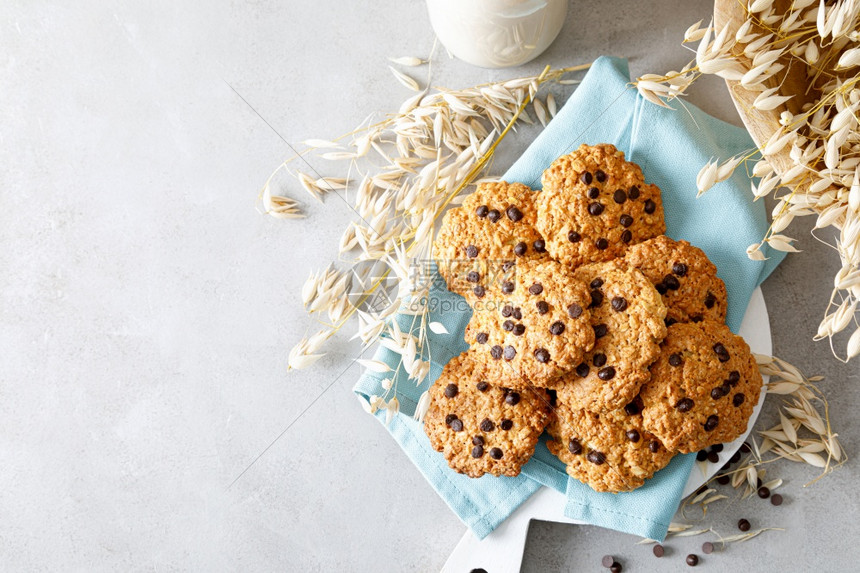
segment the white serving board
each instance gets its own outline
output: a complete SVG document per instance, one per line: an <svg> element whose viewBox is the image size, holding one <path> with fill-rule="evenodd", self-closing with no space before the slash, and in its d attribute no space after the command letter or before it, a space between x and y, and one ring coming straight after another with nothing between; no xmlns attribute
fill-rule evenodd
<svg viewBox="0 0 860 573"><path fill-rule="evenodd" d="M495 530L482 540L478 540L468 529L442 568L443 573L467 573L476 568L483 568L489 573L514 573L520 570L529 525L532 519L575 524L585 524L568 518L563 515L566 497L552 488L542 487L524 503ZM739 334L744 337L754 353L770 355L772 351L771 333L766 305L760 288L755 288L742 322ZM738 450L752 429L761 409L765 396L763 391L750 419L746 433L733 442L726 444L719 464L708 464L708 472L703 474L698 465L694 466L683 494L684 498L697 489L718 471L729 457Z"/></svg>

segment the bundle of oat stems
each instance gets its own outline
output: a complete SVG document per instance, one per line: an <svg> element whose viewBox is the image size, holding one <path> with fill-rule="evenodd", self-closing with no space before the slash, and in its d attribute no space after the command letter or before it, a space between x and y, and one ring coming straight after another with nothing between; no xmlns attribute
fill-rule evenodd
<svg viewBox="0 0 860 573"><path fill-rule="evenodd" d="M733 8L736 14L724 24L702 27L701 21L686 30L684 43L698 42L694 60L681 70L663 75L648 74L637 79L636 86L644 97L661 106L685 94L690 85L704 73L724 77L759 148L724 161L714 160L703 166L697 181L700 194L729 177L736 168L743 167L760 180L750 189L757 200L770 195L776 200L772 224L760 243L749 246L748 255L753 259L764 259L761 249L764 243L777 250L796 253L795 240L784 233L795 217L817 216L815 229L835 228L833 246L843 265L833 279L832 294L815 338L832 340L837 333L853 330L844 351L833 351L844 362L860 354L860 328L858 324L858 301L860 297L860 108L860 0L798 0L780 3L773 0L739 0Z"/></svg>

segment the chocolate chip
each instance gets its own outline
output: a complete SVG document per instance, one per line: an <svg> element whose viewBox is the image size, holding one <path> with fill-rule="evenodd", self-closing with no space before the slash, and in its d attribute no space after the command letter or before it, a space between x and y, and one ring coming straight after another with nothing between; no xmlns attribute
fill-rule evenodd
<svg viewBox="0 0 860 573"><path fill-rule="evenodd" d="M603 566L603 567L607 568L611 567L611 566L615 560L613 556L609 555L604 555L601 562Z"/></svg>
<svg viewBox="0 0 860 573"><path fill-rule="evenodd" d="M546 252L545 241L541 239L537 239L539 240L534 241L533 246L534 250L538 253L542 253Z"/></svg>
<svg viewBox="0 0 860 573"><path fill-rule="evenodd" d="M672 266L672 271L676 276L682 277L686 275L687 271L687 266L683 263L679 262L675 262Z"/></svg>
<svg viewBox="0 0 860 573"><path fill-rule="evenodd" d="M590 288L594 289L598 289L604 285L604 281L601 277L597 277L590 282Z"/></svg>
<svg viewBox="0 0 860 573"><path fill-rule="evenodd" d="M635 443L639 441L640 439L640 435L638 431L634 429L631 429L626 431L626 436L628 440Z"/></svg>
<svg viewBox="0 0 860 573"><path fill-rule="evenodd" d="M512 345L511 347L510 345L505 347L504 352L504 358L507 362L508 361L512 360L516 355L516 350ZM521 326L523 325L518 325Z"/></svg>
<svg viewBox="0 0 860 573"><path fill-rule="evenodd" d="M694 404L693 400L689 398L682 398L675 404L675 408L682 412L682 413L687 412L693 408Z"/></svg>
<svg viewBox="0 0 860 573"><path fill-rule="evenodd" d="M620 573L624 570L622 566L619 562L615 561L609 566L610 573Z"/></svg>
<svg viewBox="0 0 860 573"><path fill-rule="evenodd" d="M714 550L714 546L712 542L707 542L703 543L702 548L703 553L707 554L711 554Z"/></svg>
<svg viewBox="0 0 860 573"><path fill-rule="evenodd" d="M523 218L523 213L515 206L511 206L505 211L509 219L514 222L517 222Z"/></svg>
<svg viewBox="0 0 860 573"><path fill-rule="evenodd" d="M481 421L480 426L481 431L486 432L492 432L495 428L495 424L488 418L486 418Z"/></svg>
<svg viewBox="0 0 860 573"><path fill-rule="evenodd" d="M614 201L619 204L623 204L627 199L627 195L625 191L621 189L619 189L614 192L613 197Z"/></svg>
<svg viewBox="0 0 860 573"><path fill-rule="evenodd" d="M630 199L637 199L640 195L640 191L638 187L638 186L633 185L629 190L628 195Z"/></svg>
<svg viewBox="0 0 860 573"><path fill-rule="evenodd" d="M710 395L714 400L718 400L724 396L724 393L722 387L716 387L711 390Z"/></svg>
<svg viewBox="0 0 860 573"><path fill-rule="evenodd" d="M527 251L527 246L525 242L518 242L514 247L514 251L515 255L520 256L520 257L525 255Z"/></svg>
<svg viewBox="0 0 860 573"><path fill-rule="evenodd" d="M611 305L614 310L618 312L621 312L627 309L628 305L627 300L623 297L614 297L611 302Z"/></svg>
<svg viewBox="0 0 860 573"><path fill-rule="evenodd" d="M649 214L653 214L655 212L656 208L656 204L653 200L649 199L645 201L644 206L644 211Z"/></svg>
<svg viewBox="0 0 860 573"><path fill-rule="evenodd" d="M715 464L719 463L720 459L718 453L712 451L707 454L707 458L709 462Z"/></svg>
<svg viewBox="0 0 860 573"><path fill-rule="evenodd" d="M600 191L597 187L591 187L588 191L587 193L588 197L592 199L596 199L599 195Z"/></svg>
<svg viewBox="0 0 860 573"><path fill-rule="evenodd" d="M715 444L711 446L710 450L714 452L721 453L724 449L724 444L718 443L720 444Z"/></svg>
<svg viewBox="0 0 860 573"><path fill-rule="evenodd" d="M477 283L480 279L480 274L476 271L470 271L466 276L466 280L473 283Z"/></svg>
<svg viewBox="0 0 860 573"><path fill-rule="evenodd" d="M674 275L668 274L663 278L663 282L669 290L678 290L680 287L680 283Z"/></svg>
<svg viewBox="0 0 860 573"><path fill-rule="evenodd" d="M537 310L540 315L546 314L549 310L549 308L548 304L544 301L537 301L536 306Z"/></svg>
<svg viewBox="0 0 860 573"><path fill-rule="evenodd" d="M499 448L495 447L490 449L489 453L490 457L496 460L500 460L503 456L503 451Z"/></svg>
<svg viewBox="0 0 860 573"><path fill-rule="evenodd" d="M484 449L482 445L476 445L471 449L471 454L473 458L478 458L482 457L484 453Z"/></svg>
<svg viewBox="0 0 860 573"><path fill-rule="evenodd" d="M513 422L509 419L503 419L500 424L500 428L504 431L506 431L510 430L513 426Z"/></svg>
<svg viewBox="0 0 860 573"><path fill-rule="evenodd" d="M580 176L580 181L586 185L591 184L592 180L592 176L590 172L583 172Z"/></svg>
<svg viewBox="0 0 860 573"><path fill-rule="evenodd" d="M595 173L595 178L596 178L598 182L604 182L606 178L606 174L601 170L597 170Z"/></svg>
<svg viewBox="0 0 860 573"><path fill-rule="evenodd" d="M738 383L740 379L740 375L739 371L735 370L730 372L727 381L733 387Z"/></svg>
<svg viewBox="0 0 860 573"><path fill-rule="evenodd" d="M500 359L502 355L503 351L502 347L498 345L494 345L491 349L491 355L493 359Z"/></svg>
<svg viewBox="0 0 860 573"><path fill-rule="evenodd" d="M513 307L509 305L505 305L501 310L500 312L503 317L509 317L512 315L513 311Z"/></svg>
<svg viewBox="0 0 860 573"><path fill-rule="evenodd" d="M669 356L668 361L669 364L674 367L681 365L682 361L682 359L680 355L676 353L674 353Z"/></svg>
<svg viewBox="0 0 860 573"><path fill-rule="evenodd" d="M588 365L587 364L583 362L578 365L575 370L576 374L580 377L586 377L588 374L590 369Z"/></svg>
<svg viewBox="0 0 860 573"><path fill-rule="evenodd" d="M601 203L595 202L588 205L588 212L593 216L599 216L604 211L604 207Z"/></svg>
<svg viewBox="0 0 860 573"><path fill-rule="evenodd" d="M538 283L535 283L528 288L529 292L534 295L538 295L542 293L543 292L543 288L542 284Z"/></svg>
<svg viewBox="0 0 860 573"><path fill-rule="evenodd" d="M601 369L598 373L598 377L602 380L607 381L612 379L615 375L616 372L613 366L609 366Z"/></svg>
<svg viewBox="0 0 860 573"><path fill-rule="evenodd" d="M549 362L550 358L549 352L543 348L539 348L534 351L534 355L537 361L541 363L545 363Z"/></svg>
<svg viewBox="0 0 860 573"><path fill-rule="evenodd" d="M624 227L626 228L633 224L634 220L633 217L628 214L622 214L619 219L619 223Z"/></svg>
<svg viewBox="0 0 860 573"><path fill-rule="evenodd" d="M479 381L476 385L477 390L481 392L485 392L489 387L490 386L488 382L484 381Z"/></svg>
<svg viewBox="0 0 860 573"><path fill-rule="evenodd" d="M724 345L720 343L716 343L713 347L714 352L717 354L718 360L722 363L726 362L730 359L730 355Z"/></svg>
<svg viewBox="0 0 860 573"><path fill-rule="evenodd" d="M483 445L485 442L483 437L479 435L475 435L477 436L473 436L472 441L473 445Z"/></svg>
<svg viewBox="0 0 860 573"><path fill-rule="evenodd" d="M504 294L509 294L513 292L515 287L514 283L510 281L505 281L502 285L501 289Z"/></svg>
<svg viewBox="0 0 860 573"><path fill-rule="evenodd" d="M763 486L758 489L757 493L760 498L765 499L769 497L770 496L770 492L769 488Z"/></svg>
<svg viewBox="0 0 860 573"><path fill-rule="evenodd" d="M717 426L719 422L719 417L716 415L709 416L704 424L705 431L713 431Z"/></svg>
<svg viewBox="0 0 860 573"><path fill-rule="evenodd" d="M652 551L656 558L661 558L665 555L665 550L663 546L659 544L657 544L653 547Z"/></svg>
<svg viewBox="0 0 860 573"><path fill-rule="evenodd" d="M595 367L601 367L605 365L607 361L607 356L603 353L595 353L592 359L592 362Z"/></svg>
<svg viewBox="0 0 860 573"><path fill-rule="evenodd" d="M446 425L450 426L451 423L458 418L455 414L448 414L445 419L445 421Z"/></svg>
<svg viewBox="0 0 860 573"><path fill-rule="evenodd" d="M588 461L596 465L602 465L605 461L605 456L603 453L593 450L588 453L586 457Z"/></svg>
<svg viewBox="0 0 860 573"><path fill-rule="evenodd" d="M659 451L660 447L660 443L656 440L652 440L649 444L649 448L652 453L656 453Z"/></svg>
<svg viewBox="0 0 860 573"><path fill-rule="evenodd" d="M609 244L608 240L604 238L599 238L595 243L596 248L600 250L604 250L608 248Z"/></svg>
<svg viewBox="0 0 860 573"><path fill-rule="evenodd" d="M691 554L687 555L686 560L685 560L687 565L692 567L697 565L699 561L698 556L694 554Z"/></svg>
<svg viewBox="0 0 860 573"><path fill-rule="evenodd" d="M483 218L487 216L489 211L489 209L486 205L482 205L476 208L476 215L481 218Z"/></svg>
<svg viewBox="0 0 860 573"><path fill-rule="evenodd" d="M520 323L514 326L512 333L517 336L522 336L527 328L522 324Z"/></svg>
<svg viewBox="0 0 860 573"><path fill-rule="evenodd" d="M667 286L663 283L661 282L657 284L656 283L655 288L659 294L664 295L668 290Z"/></svg>
<svg viewBox="0 0 860 573"><path fill-rule="evenodd" d="M503 322L502 326L503 330L507 331L509 332L513 330L514 326L514 322L511 320L507 320Z"/></svg>
<svg viewBox="0 0 860 573"><path fill-rule="evenodd" d="M516 264L512 261L507 261L503 262L502 267L501 267L503 272L507 272Z"/></svg>
<svg viewBox="0 0 860 573"><path fill-rule="evenodd" d="M771 502L774 506L778 506L782 504L783 502L783 497L779 494L775 494L771 496Z"/></svg>
<svg viewBox="0 0 860 573"><path fill-rule="evenodd" d="M603 293L598 290L592 290L590 294L591 296L591 302L590 307L599 307L602 303L604 298Z"/></svg>
<svg viewBox="0 0 860 573"><path fill-rule="evenodd" d="M750 522L746 519L743 518L738 521L738 527L740 531L745 532L750 530L751 526Z"/></svg>
<svg viewBox="0 0 860 573"><path fill-rule="evenodd" d="M488 220L489 220L493 223L497 222L501 217L501 213L497 210L493 209L488 212L487 216Z"/></svg>
<svg viewBox="0 0 860 573"><path fill-rule="evenodd" d="M734 464L738 462L739 461L741 457L741 453L740 451L736 451L732 456L729 461L730 464Z"/></svg>
<svg viewBox="0 0 860 573"><path fill-rule="evenodd" d="M704 462L708 457L708 453L706 450L702 449L697 452L696 456L696 460L699 462Z"/></svg>
<svg viewBox="0 0 860 573"><path fill-rule="evenodd" d="M476 296L480 298L484 296L485 294L485 289L483 286L479 285L474 287L473 292Z"/></svg>
<svg viewBox="0 0 860 573"><path fill-rule="evenodd" d="M572 454L576 455L582 453L582 447L578 439L574 438L570 438L568 445L568 449Z"/></svg>
<svg viewBox="0 0 860 573"><path fill-rule="evenodd" d="M746 442L745 442L741 445L740 449L740 453L741 451L744 455L751 452L751 446Z"/></svg>
<svg viewBox="0 0 860 573"><path fill-rule="evenodd" d="M450 425L451 429L455 432L459 432L463 430L463 423L460 419L455 419L451 421Z"/></svg>
<svg viewBox="0 0 860 573"><path fill-rule="evenodd" d="M574 303L570 305L567 309L568 315L572 318L577 318L582 315L583 309L579 304Z"/></svg>
<svg viewBox="0 0 860 573"><path fill-rule="evenodd" d="M621 238L622 242L627 243L629 243L632 239L632 233L628 230L624 230L626 231L623 231L620 238Z"/></svg>
<svg viewBox="0 0 860 573"><path fill-rule="evenodd" d="M599 339L607 335L608 331L608 326L602 323L594 326L595 337Z"/></svg>
<svg viewBox="0 0 860 573"><path fill-rule="evenodd" d="M555 321L550 327L550 332L554 335L559 335L563 333L565 329L564 323L560 321Z"/></svg>
<svg viewBox="0 0 860 573"><path fill-rule="evenodd" d="M520 307L516 307L513 309L512 316L517 320L521 320L522 318L522 313Z"/></svg>
<svg viewBox="0 0 860 573"><path fill-rule="evenodd" d="M468 245L465 250L466 254L469 258L473 258L477 257L478 253L478 248L474 245Z"/></svg>
<svg viewBox="0 0 860 573"><path fill-rule="evenodd" d="M452 383L447 385L444 391L446 397L451 398L455 397L458 393L458 386Z"/></svg>
<svg viewBox="0 0 860 573"><path fill-rule="evenodd" d="M642 409L643 405L641 397L638 394L634 399L634 400L627 404L624 408L627 415L635 415L639 413Z"/></svg>
<svg viewBox="0 0 860 573"><path fill-rule="evenodd" d="M476 334L476 341L480 344L485 344L488 340L488 333L483 332Z"/></svg>
<svg viewBox="0 0 860 573"><path fill-rule="evenodd" d="M740 406L744 403L745 399L745 395L742 393L738 393L734 395L733 400L733 404L736 408Z"/></svg>
<svg viewBox="0 0 860 573"><path fill-rule="evenodd" d="M716 481L721 485L725 485L729 483L731 480L731 476L727 475L722 475L718 477Z"/></svg>
<svg viewBox="0 0 860 573"><path fill-rule="evenodd" d="M577 243L581 240L581 236L578 232L574 231L570 231L568 234L568 240L572 243Z"/></svg>
<svg viewBox="0 0 860 573"><path fill-rule="evenodd" d="M716 302L716 297L711 293L709 291L704 301L705 306L709 309L713 308Z"/></svg>

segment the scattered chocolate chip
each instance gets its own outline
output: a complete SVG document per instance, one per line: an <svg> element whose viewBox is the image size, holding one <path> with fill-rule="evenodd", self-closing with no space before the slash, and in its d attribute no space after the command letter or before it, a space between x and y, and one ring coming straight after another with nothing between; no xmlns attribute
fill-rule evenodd
<svg viewBox="0 0 860 573"><path fill-rule="evenodd" d="M493 223L497 222L501 217L501 213L497 210L493 209L488 212L487 216L488 220L489 220Z"/></svg>
<svg viewBox="0 0 860 573"><path fill-rule="evenodd" d="M488 333L481 332L476 335L476 341L480 344L485 344L488 340Z"/></svg>
<svg viewBox="0 0 860 573"><path fill-rule="evenodd" d="M638 187L634 185L629 189L628 194L629 198L634 200L638 198L640 195L640 191Z"/></svg>
<svg viewBox="0 0 860 573"><path fill-rule="evenodd" d="M476 385L477 390L481 392L485 392L489 387L489 383L485 381L479 381Z"/></svg>
<svg viewBox="0 0 860 573"><path fill-rule="evenodd" d="M603 453L593 450L588 453L586 457L588 461L596 465L602 465L605 461L605 456Z"/></svg>
<svg viewBox="0 0 860 573"><path fill-rule="evenodd" d="M485 289L483 286L479 285L475 287L474 286L473 292L476 296L480 298L484 296L485 294Z"/></svg>
<svg viewBox="0 0 860 573"><path fill-rule="evenodd" d="M590 288L594 289L598 289L604 285L604 281L602 278L598 277L594 279L593 279L590 284Z"/></svg>
<svg viewBox="0 0 860 573"><path fill-rule="evenodd" d="M512 316L517 320L521 320L522 318L522 313L520 307L516 307L513 309Z"/></svg>
<svg viewBox="0 0 860 573"><path fill-rule="evenodd" d="M606 178L606 174L601 170L597 170L595 173L595 177L598 182L604 182Z"/></svg>
<svg viewBox="0 0 860 573"><path fill-rule="evenodd" d="M504 431L506 431L510 430L513 426L513 422L509 419L503 419L500 424L500 428Z"/></svg>
<svg viewBox="0 0 860 573"><path fill-rule="evenodd" d="M658 558L662 558L665 554L665 550L663 546L659 544L656 544L653 548L653 552L654 556Z"/></svg>
<svg viewBox="0 0 860 573"><path fill-rule="evenodd" d="M682 359L680 355L676 353L674 353L669 356L668 361L669 364L674 367L681 365L682 361Z"/></svg>
<svg viewBox="0 0 860 573"><path fill-rule="evenodd" d="M467 273L466 280L473 283L477 283L480 279L480 274L476 271L471 271Z"/></svg>
<svg viewBox="0 0 860 573"><path fill-rule="evenodd" d="M601 562L603 566L603 567L608 568L615 562L614 557L610 555L604 555Z"/></svg>
<svg viewBox="0 0 860 573"><path fill-rule="evenodd" d="M709 291L704 301L705 306L709 309L713 308L716 302L716 297L711 293Z"/></svg>
<svg viewBox="0 0 860 573"><path fill-rule="evenodd" d="M719 454L715 452L710 452L707 454L707 458L709 462L714 464L719 463Z"/></svg>
<svg viewBox="0 0 860 573"><path fill-rule="evenodd" d="M481 218L487 217L489 210L489 209L486 205L482 205L476 208L476 215Z"/></svg>
<svg viewBox="0 0 860 573"><path fill-rule="evenodd" d="M599 195L600 191L597 187L591 187L588 191L587 193L588 197L592 199L596 199Z"/></svg>
<svg viewBox="0 0 860 573"><path fill-rule="evenodd" d="M518 336L522 336L527 328L521 323L514 325L513 331L512 331L514 335Z"/></svg>
<svg viewBox="0 0 860 573"><path fill-rule="evenodd" d="M596 353L593 357L592 362L595 367L602 367L606 364L607 358L604 353Z"/></svg>
<svg viewBox="0 0 860 573"><path fill-rule="evenodd" d="M738 522L738 527L740 531L745 532L750 530L751 526L750 522L746 519L741 518Z"/></svg>
<svg viewBox="0 0 860 573"><path fill-rule="evenodd" d="M724 485L728 484L732 478L728 475L721 475L716 480L719 484Z"/></svg>
<svg viewBox="0 0 860 573"><path fill-rule="evenodd" d="M618 312L621 312L627 309L628 305L627 300L623 297L614 297L611 302L612 309Z"/></svg>
<svg viewBox="0 0 860 573"><path fill-rule="evenodd" d="M583 362L578 365L575 370L576 374L580 377L586 377L588 374L590 369L588 365L587 364Z"/></svg>
<svg viewBox="0 0 860 573"><path fill-rule="evenodd" d="M543 253L546 251L545 242L543 239L539 239L535 241L534 240L533 246L534 250L538 253Z"/></svg>
<svg viewBox="0 0 860 573"><path fill-rule="evenodd" d="M578 232L574 231L570 231L568 234L568 240L572 243L577 243L581 240L581 236Z"/></svg>
<svg viewBox="0 0 860 573"><path fill-rule="evenodd" d="M514 283L510 281L505 281L502 285L501 289L504 294L509 294L513 292L515 288L515 287Z"/></svg>
<svg viewBox="0 0 860 573"><path fill-rule="evenodd" d="M719 425L719 420L718 416L714 415L710 415L704 424L705 431L712 431Z"/></svg>
<svg viewBox="0 0 860 573"><path fill-rule="evenodd" d="M508 332L514 329L514 322L511 320L505 320L502 325L503 330L508 331Z"/></svg>
<svg viewBox="0 0 860 573"><path fill-rule="evenodd" d="M767 499L770 495L770 491L769 488L762 486L757 491L758 496L763 499Z"/></svg>
<svg viewBox="0 0 860 573"><path fill-rule="evenodd" d="M734 464L738 462L740 460L741 456L741 455L740 451L736 451L732 456L729 461L730 464Z"/></svg>
<svg viewBox="0 0 860 573"><path fill-rule="evenodd" d="M595 202L588 205L588 212L593 216L599 216L604 211L604 207L601 203Z"/></svg>
<svg viewBox="0 0 860 573"><path fill-rule="evenodd" d="M783 502L783 497L779 494L773 494L771 497L771 501L772 505L777 506L781 505Z"/></svg>
<svg viewBox="0 0 860 573"><path fill-rule="evenodd" d="M653 200L649 199L645 201L644 206L644 211L649 214L653 214L655 212L656 208L656 204Z"/></svg>
<svg viewBox="0 0 860 573"><path fill-rule="evenodd" d="M740 449L740 453L741 452L744 454L749 453L751 452L751 448L749 444L745 442L741 445Z"/></svg>
<svg viewBox="0 0 860 573"><path fill-rule="evenodd" d="M449 398L454 398L458 393L458 386L452 383L447 385L444 391L445 396Z"/></svg>
<svg viewBox="0 0 860 573"><path fill-rule="evenodd" d="M740 379L740 375L739 371L735 370L730 372L727 381L733 387L738 383Z"/></svg>
<svg viewBox="0 0 860 573"><path fill-rule="evenodd" d="M516 264L512 261L504 261L502 265L502 271L506 273L507 272Z"/></svg>
<svg viewBox="0 0 860 573"><path fill-rule="evenodd" d="M500 312L503 317L509 317L512 315L513 311L513 307L509 305L505 305L501 310Z"/></svg>
<svg viewBox="0 0 860 573"><path fill-rule="evenodd" d="M484 453L484 449L482 445L476 445L471 449L471 454L473 458L478 458L482 457Z"/></svg>
<svg viewBox="0 0 860 573"><path fill-rule="evenodd" d="M513 359L516 355L516 349L512 346L509 345L504 348L504 353L503 355L505 360L509 361ZM521 326L523 325L518 325Z"/></svg>
<svg viewBox="0 0 860 573"><path fill-rule="evenodd" d="M721 444L715 444L710 447L710 451L721 453L724 449L724 444L719 443Z"/></svg>
<svg viewBox="0 0 860 573"><path fill-rule="evenodd" d="M614 201L619 204L623 204L627 199L627 195L625 191L621 189L619 189L614 192L613 197Z"/></svg>
<svg viewBox="0 0 860 573"><path fill-rule="evenodd" d="M699 561L698 556L694 554L691 554L687 555L686 560L685 560L687 565L693 567L697 565Z"/></svg>
<svg viewBox="0 0 860 573"><path fill-rule="evenodd" d="M676 276L682 277L686 275L688 269L686 264L679 262L674 262L672 266L672 271Z"/></svg>
<svg viewBox="0 0 860 573"><path fill-rule="evenodd" d="M608 326L602 323L594 326L595 337L599 339L607 335L608 331Z"/></svg>
<svg viewBox="0 0 860 573"><path fill-rule="evenodd" d="M632 402L628 403L624 408L627 415L636 415L642 410L643 406L641 398L638 394Z"/></svg>
<svg viewBox="0 0 860 573"><path fill-rule="evenodd" d="M468 245L465 250L466 254L469 258L473 258L477 257L478 253L478 248L474 245Z"/></svg>
<svg viewBox="0 0 860 573"><path fill-rule="evenodd" d="M733 400L733 404L736 408L737 407L741 406L745 400L745 395L742 393L738 393L734 395Z"/></svg>
<svg viewBox="0 0 860 573"><path fill-rule="evenodd" d="M590 307L599 307L602 303L604 298L603 293L598 290L592 290L590 294L591 296L591 302Z"/></svg>
<svg viewBox="0 0 860 573"><path fill-rule="evenodd" d="M484 438L481 436L477 435L472 438L472 441L473 445L482 445L486 442L484 442Z"/></svg>
<svg viewBox="0 0 860 573"><path fill-rule="evenodd" d="M523 213L515 206L511 206L505 211L509 219L514 222L517 222L523 218Z"/></svg>
<svg viewBox="0 0 860 573"><path fill-rule="evenodd" d="M459 432L463 430L463 423L460 419L455 419L451 421L450 425L451 429L455 432Z"/></svg>
<svg viewBox="0 0 860 573"><path fill-rule="evenodd" d="M492 432L495 428L495 424L488 418L486 418L481 421L480 426L481 431L486 432Z"/></svg>
<svg viewBox="0 0 860 573"><path fill-rule="evenodd" d="M600 250L604 250L608 248L609 244L608 240L604 238L599 238L595 243L596 248Z"/></svg>
<svg viewBox="0 0 860 573"><path fill-rule="evenodd" d="M568 449L572 454L576 455L582 453L582 447L578 439L574 438L571 438L568 443Z"/></svg>
<svg viewBox="0 0 860 573"><path fill-rule="evenodd" d="M503 351L502 347L498 345L494 345L491 349L491 357L494 359L500 359L502 355Z"/></svg>
<svg viewBox="0 0 860 573"><path fill-rule="evenodd" d="M720 386L713 388L710 393L711 398L715 400L718 400L724 396L723 388Z"/></svg>
<svg viewBox="0 0 860 573"><path fill-rule="evenodd" d="M538 295L542 293L543 292L543 288L542 284L538 283L535 283L528 288L529 292L534 295Z"/></svg>
<svg viewBox="0 0 860 573"><path fill-rule="evenodd" d="M672 290L678 290L680 287L680 283L674 275L668 274L663 279L663 283L667 289Z"/></svg>
<svg viewBox="0 0 860 573"><path fill-rule="evenodd" d="M567 309L568 315L572 318L577 318L582 315L583 309L579 304L574 303L570 305Z"/></svg>
<svg viewBox="0 0 860 573"><path fill-rule="evenodd" d="M601 369L598 373L598 377L602 380L607 381L612 379L615 375L615 370L613 366L609 366Z"/></svg>
<svg viewBox="0 0 860 573"><path fill-rule="evenodd" d="M581 182L587 185L591 184L592 180L592 176L590 172L583 172L580 176L580 178L579 178Z"/></svg>
<svg viewBox="0 0 860 573"><path fill-rule="evenodd" d="M534 351L534 355L537 361L541 363L545 363L549 362L550 358L549 352L545 349L539 348Z"/></svg>
<svg viewBox="0 0 860 573"><path fill-rule="evenodd" d="M521 398L519 393L515 392L509 392L505 398L505 402L509 405L515 406L520 402Z"/></svg>
<svg viewBox="0 0 860 573"><path fill-rule="evenodd" d="M617 562L613 562L609 568L611 573L620 573L624 570L621 564Z"/></svg>
<svg viewBox="0 0 860 573"><path fill-rule="evenodd" d="M657 284L656 283L655 288L659 294L664 295L668 290L667 286L663 283L661 282Z"/></svg>
<svg viewBox="0 0 860 573"><path fill-rule="evenodd" d="M675 404L675 408L682 412L687 412L693 408L694 404L693 400L689 398L682 398Z"/></svg>
<svg viewBox="0 0 860 573"><path fill-rule="evenodd" d="M626 436L628 440L635 443L639 441L640 439L640 435L638 431L634 429L631 429L626 431Z"/></svg>
<svg viewBox="0 0 860 573"><path fill-rule="evenodd" d="M718 356L720 355L724 355L728 356L728 352L724 345L721 343L715 343L713 346L713 350Z"/></svg>
<svg viewBox="0 0 860 573"><path fill-rule="evenodd" d="M708 457L708 453L706 450L702 449L697 452L696 456L696 460L700 462L706 461Z"/></svg>
<svg viewBox="0 0 860 573"><path fill-rule="evenodd" d="M627 243L629 243L632 239L632 233L628 230L624 230L626 231L623 231L620 238L621 238L622 242Z"/></svg>
<svg viewBox="0 0 860 573"><path fill-rule="evenodd" d="M564 323L560 321L555 321L550 327L550 332L554 335L559 335L563 333L565 329Z"/></svg>
<svg viewBox="0 0 860 573"><path fill-rule="evenodd" d="M528 248L525 242L520 242L515 245L514 250L515 255L520 256L524 256L527 252L527 248Z"/></svg>
<svg viewBox="0 0 860 573"><path fill-rule="evenodd" d="M489 453L490 457L496 460L500 460L503 456L503 451L499 448L495 447L490 449Z"/></svg>
<svg viewBox="0 0 860 573"><path fill-rule="evenodd" d="M707 542L703 543L702 548L703 553L707 554L711 554L714 550L714 546L712 542Z"/></svg>
<svg viewBox="0 0 860 573"><path fill-rule="evenodd" d="M546 314L549 310L549 304L544 301L537 301L536 306L537 310L540 315Z"/></svg>
<svg viewBox="0 0 860 573"><path fill-rule="evenodd" d="M448 414L445 419L445 421L446 425L450 426L451 423L458 418L455 414Z"/></svg>
<svg viewBox="0 0 860 573"><path fill-rule="evenodd" d="M660 443L656 440L652 440L649 444L649 448L652 453L656 453L659 451L660 447Z"/></svg>
<svg viewBox="0 0 860 573"><path fill-rule="evenodd" d="M628 214L622 214L619 219L619 223L624 227L626 228L633 224L634 220L633 217Z"/></svg>

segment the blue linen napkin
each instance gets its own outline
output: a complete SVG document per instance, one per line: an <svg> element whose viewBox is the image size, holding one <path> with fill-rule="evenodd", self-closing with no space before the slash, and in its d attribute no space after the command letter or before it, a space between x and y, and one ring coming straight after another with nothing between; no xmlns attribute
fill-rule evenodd
<svg viewBox="0 0 860 573"><path fill-rule="evenodd" d="M755 147L745 130L717 120L688 103L684 109L668 110L644 101L630 85L626 60L604 56L596 61L579 87L551 123L502 178L539 188L541 174L556 158L577 148L582 143L613 143L642 168L647 181L658 185L662 189L668 236L686 240L703 249L716 265L728 291L728 326L737 332L752 292L785 256L775 251L765 251L766 262L748 260L744 249L764 235L768 225L763 203L752 203L748 180L742 169L702 198L696 199L695 179L701 166L714 157L724 159ZM432 449L420 423L411 419L421 394L437 379L447 361L468 348L462 337L472 313L462 298L448 291L437 280L430 292L432 304L429 320L441 322L450 334L430 337L431 366L427 381L416 387L401 370L394 375L402 411L385 427L447 504L479 538L485 537L543 484L567 495L566 516L597 525L659 540L663 540L692 468L695 455L678 456L637 491L619 494L599 493L567 476L563 465L547 450L543 439L518 478L484 476L474 480L450 470L443 456ZM381 381L389 375L368 372L361 377L353 390L363 399L384 394ZM396 368L400 356L382 347L374 357ZM410 327L412 316L395 316L404 331ZM384 423L384 412L376 415Z"/></svg>

